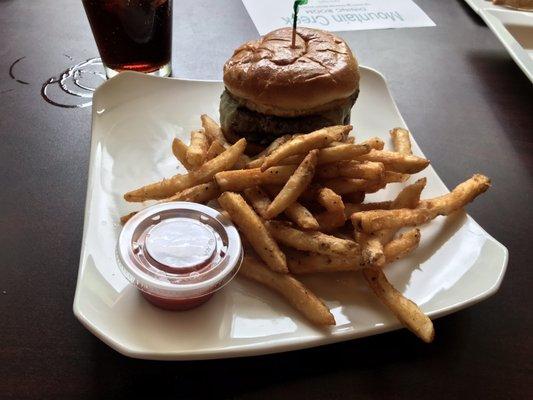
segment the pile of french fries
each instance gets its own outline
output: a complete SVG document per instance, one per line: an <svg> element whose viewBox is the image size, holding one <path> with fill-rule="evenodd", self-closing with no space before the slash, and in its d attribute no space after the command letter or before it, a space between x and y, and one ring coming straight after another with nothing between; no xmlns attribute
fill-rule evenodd
<svg viewBox="0 0 533 400"><path fill-rule="evenodd" d="M420 243L420 231L417 226L428 223L438 216L446 216L462 208L490 187L490 179L478 173L459 185L450 193L436 198L421 200L421 193L427 183L425 177L408 185L392 200L380 202L364 202L366 193L373 193L394 182L406 182L412 174L419 172L429 165L429 160L412 155L409 131L397 127L390 132L394 151L385 151L382 139L374 138L358 143L349 135L352 126L332 126L307 134L282 136L253 158L245 156L246 140L242 139L232 145L228 143L216 122L206 115L201 115L202 128L192 132L189 146L176 138L172 144L173 154L188 171L126 193L123 198L131 202L160 201L188 201L200 203L215 201L240 230L245 247L245 256L239 275L260 283L279 293L295 308L316 325L335 325L335 319L324 303L297 279L297 275L361 270L363 277L377 297L398 319L402 324L427 343L434 339L434 325L415 303L406 298L389 283L384 272L384 267L412 252ZM124 223L134 213L121 218Z"/></svg>

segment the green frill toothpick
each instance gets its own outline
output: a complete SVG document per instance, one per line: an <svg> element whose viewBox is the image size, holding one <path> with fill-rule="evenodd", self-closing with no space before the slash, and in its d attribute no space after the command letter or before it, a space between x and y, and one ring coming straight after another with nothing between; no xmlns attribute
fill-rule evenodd
<svg viewBox="0 0 533 400"><path fill-rule="evenodd" d="M298 10L300 5L304 5L308 3L308 0L295 0L293 6L293 23L292 38L292 42L291 47L294 48L296 47L296 36L297 20Z"/></svg>

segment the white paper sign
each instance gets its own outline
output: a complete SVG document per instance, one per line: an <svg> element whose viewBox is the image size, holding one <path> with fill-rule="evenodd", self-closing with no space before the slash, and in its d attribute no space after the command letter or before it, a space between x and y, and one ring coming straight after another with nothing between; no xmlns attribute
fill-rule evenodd
<svg viewBox="0 0 533 400"><path fill-rule="evenodd" d="M298 26L302 26L333 31L341 31L398 28L435 26L434 22L411 0L369 0L365 1L335 0L309 0L308 4L300 6L298 16ZM293 0L242 0L253 22L261 35L265 34L277 28L292 26Z"/></svg>

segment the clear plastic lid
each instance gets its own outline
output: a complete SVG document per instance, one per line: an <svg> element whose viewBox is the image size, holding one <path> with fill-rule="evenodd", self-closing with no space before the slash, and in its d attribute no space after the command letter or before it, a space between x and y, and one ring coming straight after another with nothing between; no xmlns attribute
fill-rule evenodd
<svg viewBox="0 0 533 400"><path fill-rule="evenodd" d="M190 299L210 294L220 289L234 277L240 266L243 254L241 241L237 230L229 219L216 210L200 204L187 202L171 202L151 206L141 211L131 218L124 226L119 237L117 248L117 255L121 269L128 280L142 291L157 296L172 299Z"/></svg>

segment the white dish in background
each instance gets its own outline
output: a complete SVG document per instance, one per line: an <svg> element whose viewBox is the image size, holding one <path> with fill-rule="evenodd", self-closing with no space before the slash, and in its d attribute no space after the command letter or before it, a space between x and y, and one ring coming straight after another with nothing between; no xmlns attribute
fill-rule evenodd
<svg viewBox="0 0 533 400"><path fill-rule="evenodd" d="M483 10L491 8L505 10L515 10L511 8L501 5L496 5L491 2L493 1L487 0L465 0L465 1L476 13L481 15L481 14ZM529 10L517 10L515 11L524 12L529 12Z"/></svg>
<svg viewBox="0 0 533 400"><path fill-rule="evenodd" d="M482 17L488 26L504 46L517 64L533 83L533 12L521 12L498 9L487 9L482 11Z"/></svg>
<svg viewBox="0 0 533 400"><path fill-rule="evenodd" d="M494 5L492 1L482 0L465 0L474 11L484 20L487 25L500 41L517 64L533 83L533 11L516 10L503 6Z"/></svg>
<svg viewBox="0 0 533 400"><path fill-rule="evenodd" d="M223 83L156 78L136 73L123 73L105 83L94 93L91 153L83 238L78 279L73 309L76 317L92 332L111 347L128 356L149 359L187 360L245 356L287 351L357 338L400 328L400 324L367 288L359 273L308 277L302 280L325 301L336 318L337 326L326 329L315 328L277 295L252 282L236 279L201 307L187 312L170 312L158 309L147 302L119 271L115 255L115 245L121 228L118 222L120 216L138 208L139 204L127 204L122 197L123 193L138 186L176 173L177 163L171 153L171 139L176 136L188 141L189 131L199 126L201 112L216 116ZM507 250L464 213L460 212L446 219L441 217L422 229L422 244L411 256L387 268L386 272L392 284L434 318L456 311L482 300L496 292L504 275L507 263ZM359 141L371 136L381 136L390 148L389 128L405 125L382 76L374 70L361 68L361 93L351 115ZM428 182L423 197L445 194L447 190L431 166L410 180L426 175ZM398 192L404 184L394 184L371 197L389 198ZM422 155L417 143L413 143L414 154Z"/></svg>

